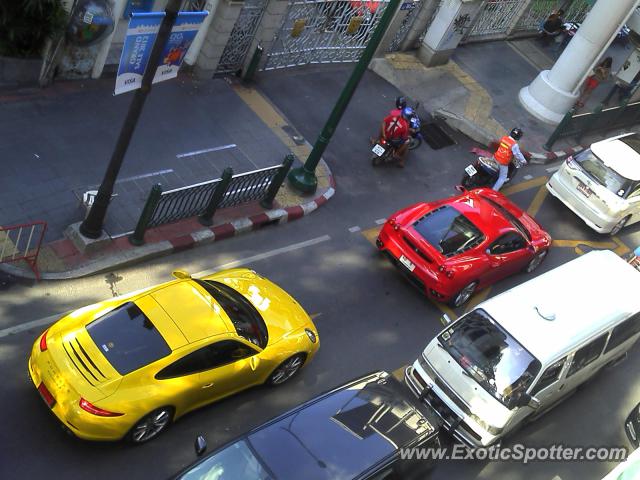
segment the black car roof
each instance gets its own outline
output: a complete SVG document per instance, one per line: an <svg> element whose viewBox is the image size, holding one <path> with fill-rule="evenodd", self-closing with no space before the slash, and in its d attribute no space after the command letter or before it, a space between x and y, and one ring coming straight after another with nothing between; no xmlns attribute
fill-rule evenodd
<svg viewBox="0 0 640 480"><path fill-rule="evenodd" d="M406 386L385 372L376 372L348 383L316 398L252 430L239 439L212 453L209 458L240 443L247 446L272 478L279 480L299 479L304 472L304 479L317 480L337 480L358 478L374 466L394 454L398 448L413 445L438 432L439 422L430 410L415 399Z"/></svg>

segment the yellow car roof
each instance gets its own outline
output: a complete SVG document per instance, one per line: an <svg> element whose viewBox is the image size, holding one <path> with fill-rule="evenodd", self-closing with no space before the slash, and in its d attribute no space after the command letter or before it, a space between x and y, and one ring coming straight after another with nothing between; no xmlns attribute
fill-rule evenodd
<svg viewBox="0 0 640 480"><path fill-rule="evenodd" d="M190 280L185 280L169 284L165 287L155 291L150 294L166 312L190 344L205 338L234 331L229 323L225 318L226 314L213 298L198 287L196 283Z"/></svg>

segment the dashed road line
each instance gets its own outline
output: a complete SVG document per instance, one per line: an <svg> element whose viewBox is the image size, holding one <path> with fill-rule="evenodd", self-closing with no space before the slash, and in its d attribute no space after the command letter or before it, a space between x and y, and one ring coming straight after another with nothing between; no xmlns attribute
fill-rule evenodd
<svg viewBox="0 0 640 480"><path fill-rule="evenodd" d="M215 147L178 154L177 153L176 158L183 158L202 154L211 152L220 151L228 149L237 147L237 144L229 144Z"/></svg>
<svg viewBox="0 0 640 480"><path fill-rule="evenodd" d="M194 277L200 277L212 274L220 270L234 268L254 262L272 257L322 243L331 239L330 235L324 235L319 237L283 247L242 259L235 260L218 266L211 269L206 270L193 274Z"/></svg>
<svg viewBox="0 0 640 480"><path fill-rule="evenodd" d="M347 230L351 233L355 233L361 231L361 228L358 226L354 226L352 227L351 227Z"/></svg>
<svg viewBox="0 0 640 480"><path fill-rule="evenodd" d="M375 222L377 225L381 225L385 223L387 219L385 218L381 218L383 219L379 219L375 220Z"/></svg>
<svg viewBox="0 0 640 480"><path fill-rule="evenodd" d="M329 234L316 238L283 247L242 259L237 260L223 264L211 269L192 274L193 277L203 277L224 269L234 268L254 262L315 245L331 240ZM0 330L0 338L34 328L50 324L67 313L57 314L25 323L12 327ZM321 313L316 313L315 318L321 315Z"/></svg>

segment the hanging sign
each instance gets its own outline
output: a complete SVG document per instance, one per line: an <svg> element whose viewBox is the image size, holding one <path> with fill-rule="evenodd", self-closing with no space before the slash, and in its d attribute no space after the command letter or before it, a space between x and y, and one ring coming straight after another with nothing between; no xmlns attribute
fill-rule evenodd
<svg viewBox="0 0 640 480"><path fill-rule="evenodd" d="M165 12L151 12L149 13L132 13L123 48L117 75L114 94L118 94L140 88L143 75L145 70ZM185 55L188 49L196 35L201 24L208 12L180 12L177 17L168 40L163 50L153 79L153 83L176 77Z"/></svg>

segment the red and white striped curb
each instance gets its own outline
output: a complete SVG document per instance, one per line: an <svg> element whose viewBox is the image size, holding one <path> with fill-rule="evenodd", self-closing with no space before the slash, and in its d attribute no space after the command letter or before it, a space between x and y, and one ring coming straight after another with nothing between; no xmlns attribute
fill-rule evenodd
<svg viewBox="0 0 640 480"><path fill-rule="evenodd" d="M43 280L62 280L82 277L103 272L153 258L190 249L196 246L213 242L255 230L271 224L286 223L300 218L311 213L324 204L335 194L335 184L332 176L329 176L330 186L323 194L308 202L287 208L268 210L259 214L206 228L180 236L135 247L125 242L126 248L113 255L102 257L78 267L62 272L45 272L40 275ZM13 276L34 279L33 272L10 264L1 264L0 270Z"/></svg>
<svg viewBox="0 0 640 480"><path fill-rule="evenodd" d="M564 150L554 151L542 153L533 153L525 152L525 156L527 153L530 157L531 163L538 164L545 164L551 162L555 160L560 160L579 152L585 149L587 147L580 145L578 145L571 148L567 148Z"/></svg>
<svg viewBox="0 0 640 480"><path fill-rule="evenodd" d="M180 251L192 248L196 245L213 242L255 230L268 225L279 223L286 223L300 218L311 213L324 204L335 194L335 187L329 187L322 195L306 203L282 209L269 210L253 216L238 219L230 222L193 232L183 236L167 240L174 252Z"/></svg>

